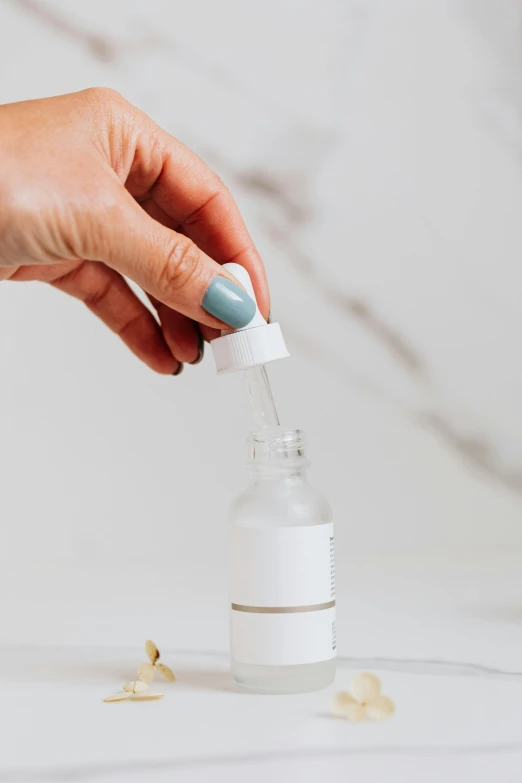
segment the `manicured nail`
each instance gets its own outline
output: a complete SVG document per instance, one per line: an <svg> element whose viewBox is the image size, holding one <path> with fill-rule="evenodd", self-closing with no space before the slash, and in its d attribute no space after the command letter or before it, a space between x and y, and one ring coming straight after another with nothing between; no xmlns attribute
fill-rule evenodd
<svg viewBox="0 0 522 783"><path fill-rule="evenodd" d="M173 376L177 376L181 374L183 371L184 367L183 363L180 362L178 367L175 372L172 373Z"/></svg>
<svg viewBox="0 0 522 783"><path fill-rule="evenodd" d="M207 290L203 299L202 306L205 311L233 328L241 328L247 325L255 315L256 305L252 298L241 288L230 280L220 276L216 276Z"/></svg>
<svg viewBox="0 0 522 783"><path fill-rule="evenodd" d="M200 333L199 337L198 346L198 355L196 359L193 361L189 363L192 365L196 365L200 363L204 357L204 341L202 336Z"/></svg>

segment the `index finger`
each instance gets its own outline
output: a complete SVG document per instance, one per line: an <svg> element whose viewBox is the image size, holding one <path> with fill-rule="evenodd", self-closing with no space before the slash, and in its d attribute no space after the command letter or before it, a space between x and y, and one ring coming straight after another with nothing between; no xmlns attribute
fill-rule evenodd
<svg viewBox="0 0 522 783"><path fill-rule="evenodd" d="M186 234L201 250L220 264L233 261L245 267L250 274L259 307L264 317L268 318L270 307L268 287L264 265L247 229L238 207L226 186L207 164L181 142L155 126L151 130L146 124L138 143L137 155L140 185L146 194L173 222L171 227ZM148 170L142 161L151 160L151 151L159 149L162 167L152 166ZM132 166L127 185L133 194L133 170Z"/></svg>

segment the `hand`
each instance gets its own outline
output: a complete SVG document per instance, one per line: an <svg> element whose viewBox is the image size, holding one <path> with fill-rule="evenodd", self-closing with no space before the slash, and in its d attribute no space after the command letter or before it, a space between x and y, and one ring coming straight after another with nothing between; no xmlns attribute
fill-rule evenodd
<svg viewBox="0 0 522 783"><path fill-rule="evenodd" d="M195 363L202 357L203 340L216 337L220 328L244 326L252 318L254 302L219 264L234 260L249 271L263 316L268 317L269 297L263 265L234 202L224 184L196 155L112 90L94 88L75 94L0 106L0 280L37 280L46 282L81 300L113 330L140 359L159 373L178 374L184 362ZM138 299L123 277L131 278L147 293L158 318Z"/></svg>

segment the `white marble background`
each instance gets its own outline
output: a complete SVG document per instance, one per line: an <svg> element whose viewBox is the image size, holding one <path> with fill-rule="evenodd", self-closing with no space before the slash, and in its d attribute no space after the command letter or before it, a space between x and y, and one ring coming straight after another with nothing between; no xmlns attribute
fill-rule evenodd
<svg viewBox="0 0 522 783"><path fill-rule="evenodd" d="M450 569L494 558L518 568L522 557L522 219L522 4L516 0L329 0L278 0L274 2L135 0L0 0L0 102L8 102L100 85L113 86L207 159L227 182L240 203L268 267L275 316L283 326L293 357L273 368L273 382L283 422L308 430L314 480L331 499L337 524L340 581L354 563L393 563L416 579L424 561ZM42 603L55 600L55 588L87 596L92 579L112 584L125 569L146 588L161 567L172 576L171 590L225 595L226 507L244 480L240 464L251 417L241 377L216 379L211 358L177 378L155 378L77 302L41 284L0 285L0 495L2 595L16 591L37 624ZM34 625L23 619L5 631L16 640L32 638Z"/></svg>
<svg viewBox="0 0 522 783"><path fill-rule="evenodd" d="M0 632L0 781L108 780L214 780L298 774L304 782L342 773L366 783L385 776L389 781L520 780L522 632L522 2L518 0L199 0L89 0L0 0L0 103L71 91L98 84L114 87L206 158L226 180L241 206L270 271L274 315L283 326L293 357L273 368L272 379L283 422L308 430L313 479L331 499L337 525L340 687L346 684L349 666L380 669L399 710L387 727L346 727L325 719L327 694L273 702L218 692L226 680L226 508L243 481L244 442L252 422L242 378L215 378L211 356L178 378L156 378L77 302L42 284L0 284ZM142 720L131 710L116 721L100 700L118 685L123 660L133 667L147 635L155 639L179 673L179 689Z"/></svg>

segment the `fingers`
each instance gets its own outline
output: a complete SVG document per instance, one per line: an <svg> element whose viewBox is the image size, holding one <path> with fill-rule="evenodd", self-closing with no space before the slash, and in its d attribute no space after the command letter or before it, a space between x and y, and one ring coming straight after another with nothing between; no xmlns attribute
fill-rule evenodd
<svg viewBox="0 0 522 783"><path fill-rule="evenodd" d="M149 294L149 298L157 311L167 343L175 356L188 363L197 364L202 360L204 353L204 338L208 341L220 335L219 330L197 324L186 317L163 304ZM141 206L149 216L166 227L174 229L174 222L152 199L148 198L140 202Z"/></svg>
<svg viewBox="0 0 522 783"><path fill-rule="evenodd" d="M119 186L113 194L114 201L105 213L91 214L86 218L92 225L82 227L77 233L81 238L81 256L102 261L112 268L132 279L154 298L191 319L217 329L242 327L249 323L255 312L255 303L231 275L203 252L188 238L167 228L151 218L124 189Z"/></svg>
<svg viewBox="0 0 522 783"><path fill-rule="evenodd" d="M137 143L137 151L126 182L129 192L139 200L149 198L172 220L171 228L180 228L199 247L202 252L220 264L233 261L245 267L250 275L261 312L267 319L270 307L269 295L264 266L231 194L214 172L196 155L180 142L149 121L144 123L142 133ZM151 155L150 148L154 142L161 164Z"/></svg>
<svg viewBox="0 0 522 783"><path fill-rule="evenodd" d="M170 346L169 339L171 334L173 338L171 347L176 345L174 329L179 329L184 332L186 327L182 320L186 320L190 323L193 324L197 332L199 357L194 363L199 363L203 357L204 347L204 341L210 342L221 334L221 330L200 324L196 324L180 314L175 318L169 317L167 313L174 312L167 308L152 297L149 296L157 311L160 318L167 341ZM140 202L141 206L149 216L163 225L174 230L175 226L175 221L171 218L150 198L146 198ZM188 361L193 364L194 361L183 359L183 361Z"/></svg>
<svg viewBox="0 0 522 783"><path fill-rule="evenodd" d="M202 360L204 352L203 339L196 323L188 318L160 302L153 297L149 297L157 312L165 340L172 354L182 362L197 364Z"/></svg>
<svg viewBox="0 0 522 783"><path fill-rule="evenodd" d="M113 331L118 335L134 354L152 369L161 374L178 374L182 368L181 361L173 355L167 344L160 327L151 313L135 295L120 275L102 264L86 260L64 274L62 264L56 267L62 274L49 281L55 287L79 299Z"/></svg>

